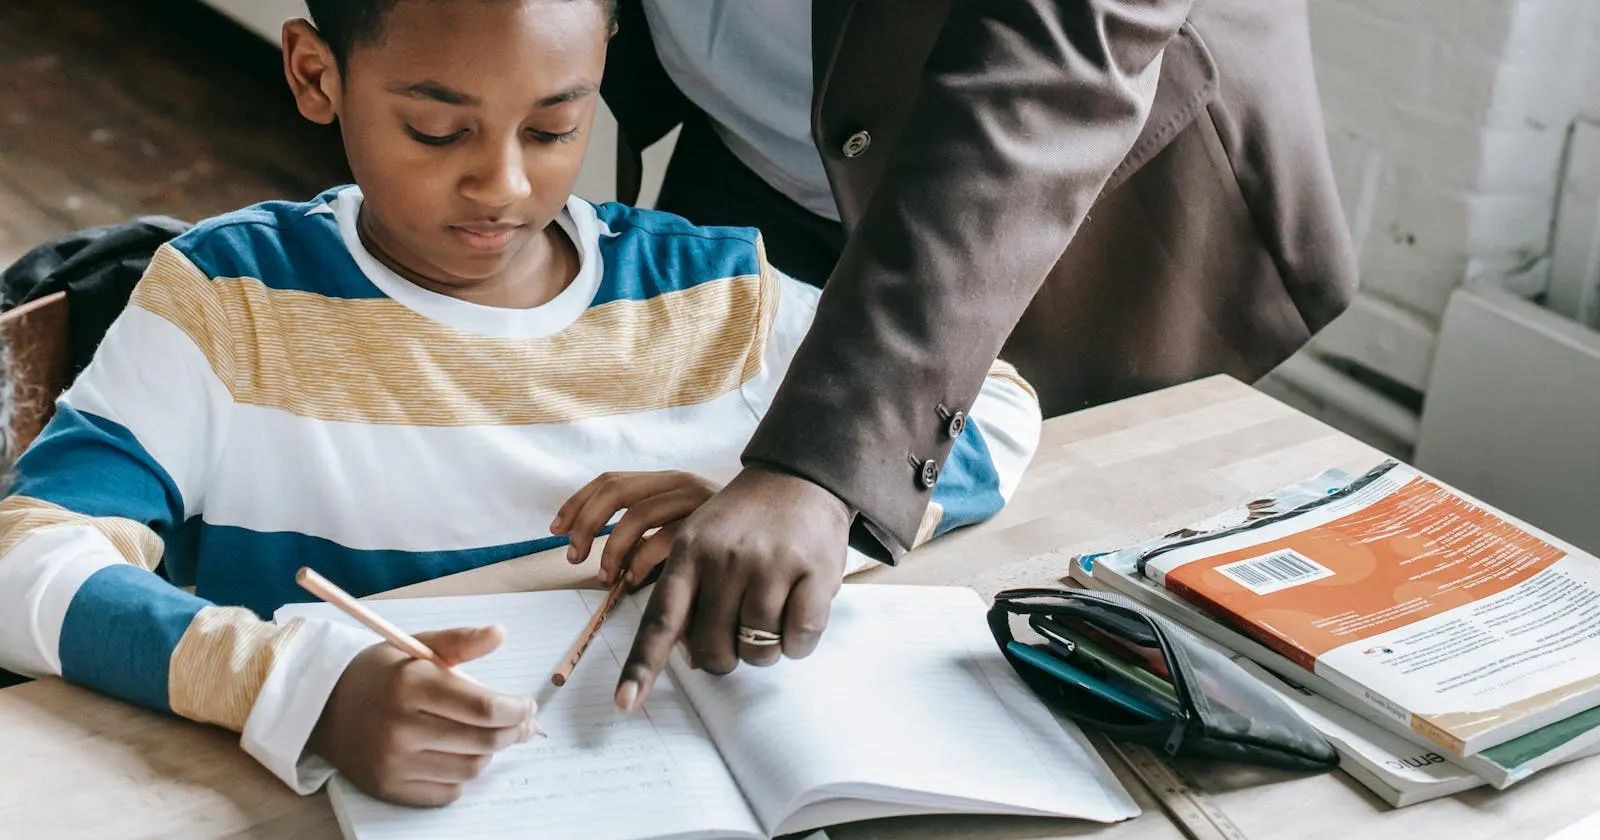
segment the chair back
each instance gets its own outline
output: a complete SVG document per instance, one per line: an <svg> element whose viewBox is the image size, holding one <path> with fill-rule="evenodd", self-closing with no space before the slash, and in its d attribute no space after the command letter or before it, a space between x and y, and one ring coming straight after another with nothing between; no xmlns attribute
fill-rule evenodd
<svg viewBox="0 0 1600 840"><path fill-rule="evenodd" d="M10 454L14 458L27 448L53 416L56 399L67 388L70 365L68 302L65 292L58 292L0 314L0 338L9 353L9 367L4 378L11 388L10 432L12 436Z"/></svg>

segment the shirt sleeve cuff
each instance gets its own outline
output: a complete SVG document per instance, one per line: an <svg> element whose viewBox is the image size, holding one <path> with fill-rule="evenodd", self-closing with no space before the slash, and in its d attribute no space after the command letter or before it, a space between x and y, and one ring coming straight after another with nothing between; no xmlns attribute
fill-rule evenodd
<svg viewBox="0 0 1600 840"><path fill-rule="evenodd" d="M864 515L858 515L851 527L848 537L850 550L861 553L872 560L885 565L895 566L908 549L907 545L900 543L893 533L883 528Z"/></svg>
<svg viewBox="0 0 1600 840"><path fill-rule="evenodd" d="M846 564L843 576L848 577L861 571L880 565L875 559L852 547L847 549Z"/></svg>
<svg viewBox="0 0 1600 840"><path fill-rule="evenodd" d="M343 671L359 652L382 640L367 629L331 622L309 619L275 659L248 717L241 738L243 749L301 796L316 792L335 772L324 759L306 752L305 745Z"/></svg>

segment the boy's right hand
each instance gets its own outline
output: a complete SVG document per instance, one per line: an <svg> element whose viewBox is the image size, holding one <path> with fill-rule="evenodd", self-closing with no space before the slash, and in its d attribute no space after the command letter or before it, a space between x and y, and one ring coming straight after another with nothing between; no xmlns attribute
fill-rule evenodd
<svg viewBox="0 0 1600 840"><path fill-rule="evenodd" d="M388 644L379 643L360 652L338 680L308 741L308 749L327 760L366 793L396 803L415 806L441 806L459 799L465 784L480 775L497 751L530 738L536 731L534 698L496 693L428 661L413 659ZM451 665L483 657L501 645L505 632L497 627L418 633L416 637Z"/></svg>

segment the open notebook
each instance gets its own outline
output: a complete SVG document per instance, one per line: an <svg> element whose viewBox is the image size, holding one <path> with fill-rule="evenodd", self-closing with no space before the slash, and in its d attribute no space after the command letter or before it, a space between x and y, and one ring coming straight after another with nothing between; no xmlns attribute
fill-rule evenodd
<svg viewBox="0 0 1600 840"><path fill-rule="evenodd" d="M499 691L534 693L540 703L539 722L551 735L504 751L456 804L438 810L413 810L366 797L339 776L329 786L343 833L353 840L405 840L409 838L518 838L773 837L856 820L913 814L982 813L1074 817L1107 822L1135 816L1139 809L1075 727L1051 714L1012 672L986 630L983 601L971 589L846 584L835 602L828 630L814 655L764 668L741 666L729 676L715 677L674 661L641 710L625 717L613 711L612 694L637 624L643 594L621 602L563 689L552 688L548 677L605 594L597 591L564 591L368 602L375 610L408 631L499 623L509 631L502 649L461 669ZM296 615L350 620L326 604L296 604L279 610L279 620Z"/></svg>

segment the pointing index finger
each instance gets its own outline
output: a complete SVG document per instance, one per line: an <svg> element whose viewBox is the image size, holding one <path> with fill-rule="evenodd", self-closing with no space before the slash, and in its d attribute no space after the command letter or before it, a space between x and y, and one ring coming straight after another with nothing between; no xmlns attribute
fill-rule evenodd
<svg viewBox="0 0 1600 840"><path fill-rule="evenodd" d="M665 667L673 649L681 637L694 604L696 574L692 563L682 562L678 557L669 557L664 571L652 592L640 622L640 626L622 672L615 696L615 704L625 713L639 707L646 699L656 678Z"/></svg>

